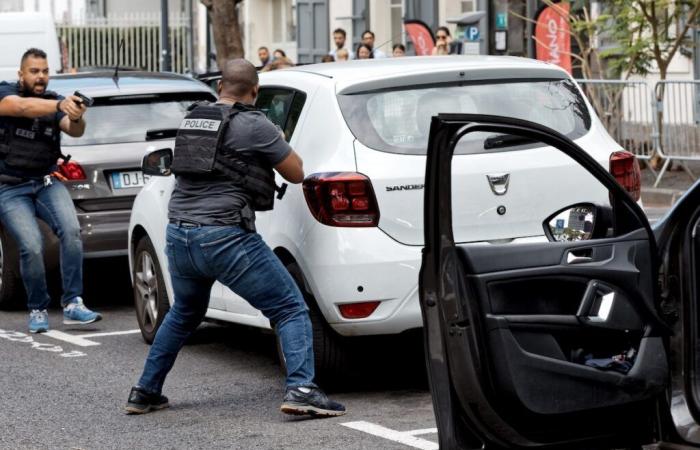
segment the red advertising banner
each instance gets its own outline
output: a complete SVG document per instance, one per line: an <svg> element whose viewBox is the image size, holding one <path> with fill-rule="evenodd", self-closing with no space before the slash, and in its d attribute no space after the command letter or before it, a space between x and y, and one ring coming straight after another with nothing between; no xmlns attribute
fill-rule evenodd
<svg viewBox="0 0 700 450"><path fill-rule="evenodd" d="M569 21L570 4L567 2L563 2L551 6L545 7L537 17L535 33L536 41L536 59L548 62L558 65L571 74L572 72L571 49L571 41Z"/></svg>
<svg viewBox="0 0 700 450"><path fill-rule="evenodd" d="M407 34L413 43L415 50L417 56L431 55L434 44L434 38L431 30L425 23L419 20L404 20L404 27Z"/></svg>

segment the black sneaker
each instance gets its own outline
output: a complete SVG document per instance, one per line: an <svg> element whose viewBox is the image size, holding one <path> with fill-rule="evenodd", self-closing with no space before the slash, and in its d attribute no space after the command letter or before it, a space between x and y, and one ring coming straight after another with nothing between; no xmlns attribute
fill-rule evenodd
<svg viewBox="0 0 700 450"><path fill-rule="evenodd" d="M316 417L323 417L340 416L346 413L345 407L340 403L330 400L323 391L315 387L296 387L292 388L288 388L281 406L281 411L287 414L298 415L310 415Z"/></svg>
<svg viewBox="0 0 700 450"><path fill-rule="evenodd" d="M152 411L159 410L169 407L168 398L162 395L156 394L151 394L138 387L132 387L125 409L128 414L144 414Z"/></svg>

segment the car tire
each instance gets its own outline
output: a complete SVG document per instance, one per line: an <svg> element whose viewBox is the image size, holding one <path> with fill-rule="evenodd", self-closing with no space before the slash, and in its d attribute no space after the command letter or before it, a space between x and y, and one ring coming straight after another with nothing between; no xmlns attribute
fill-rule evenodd
<svg viewBox="0 0 700 450"><path fill-rule="evenodd" d="M351 349L348 341L335 332L328 324L320 311L312 294L305 289L302 272L294 262L286 266L288 271L293 277L304 297L309 309L309 314L312 326L315 363L316 382L325 388L336 388L344 381L348 374L351 366ZM286 368L279 339L277 336L277 349L282 370L286 375Z"/></svg>
<svg viewBox="0 0 700 450"><path fill-rule="evenodd" d="M138 324L143 338L148 344L152 343L159 328L170 306L161 268L151 240L146 235L138 241L134 254L133 273L133 286L134 302Z"/></svg>
<svg viewBox="0 0 700 450"><path fill-rule="evenodd" d="M7 310L19 309L26 306L26 293L21 279L19 267L19 254L17 246L13 239L9 236L4 228L0 227L0 309Z"/></svg>

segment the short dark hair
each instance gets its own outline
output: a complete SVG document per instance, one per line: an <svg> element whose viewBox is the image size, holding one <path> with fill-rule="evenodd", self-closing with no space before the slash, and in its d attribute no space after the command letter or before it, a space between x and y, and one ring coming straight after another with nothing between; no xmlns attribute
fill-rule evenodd
<svg viewBox="0 0 700 450"><path fill-rule="evenodd" d="M266 46L262 46L258 48L258 51L263 50L265 50L269 52L269 50Z"/></svg>
<svg viewBox="0 0 700 450"><path fill-rule="evenodd" d="M448 37L451 37L451 34L449 29L445 26L441 26L437 28L436 33L436 35L438 31L444 31Z"/></svg>
<svg viewBox="0 0 700 450"><path fill-rule="evenodd" d="M21 64L23 64L28 57L32 57L44 59L47 59L47 55L46 52L40 49L36 48L28 48L30 49L26 50L22 56L21 60Z"/></svg>
<svg viewBox="0 0 700 450"><path fill-rule="evenodd" d="M321 62L323 63L334 62L335 60L335 58L331 55L323 55L321 58Z"/></svg>
<svg viewBox="0 0 700 450"><path fill-rule="evenodd" d="M402 44L400 43L398 43L393 45L392 50L400 49L405 52L406 51L406 47Z"/></svg>
<svg viewBox="0 0 700 450"><path fill-rule="evenodd" d="M278 52L283 56L281 57L285 57L287 56L285 52L281 49L277 49L272 53L276 53Z"/></svg>
<svg viewBox="0 0 700 450"><path fill-rule="evenodd" d="M362 33L361 38L364 38L365 34L370 34L374 39L375 37L375 33L370 30L366 30Z"/></svg>
<svg viewBox="0 0 700 450"><path fill-rule="evenodd" d="M345 39L347 36L346 32L345 30L341 28L338 28L333 31L333 34L342 34Z"/></svg>

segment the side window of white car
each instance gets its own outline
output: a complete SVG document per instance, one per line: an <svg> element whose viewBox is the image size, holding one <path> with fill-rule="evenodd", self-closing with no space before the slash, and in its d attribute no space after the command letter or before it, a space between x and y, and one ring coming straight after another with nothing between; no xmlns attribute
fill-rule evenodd
<svg viewBox="0 0 700 450"><path fill-rule="evenodd" d="M265 113L269 120L276 124L284 131L286 140L289 141L291 138L303 108L306 98L306 94L297 90L285 88L272 87L270 88L261 88L255 106Z"/></svg>

